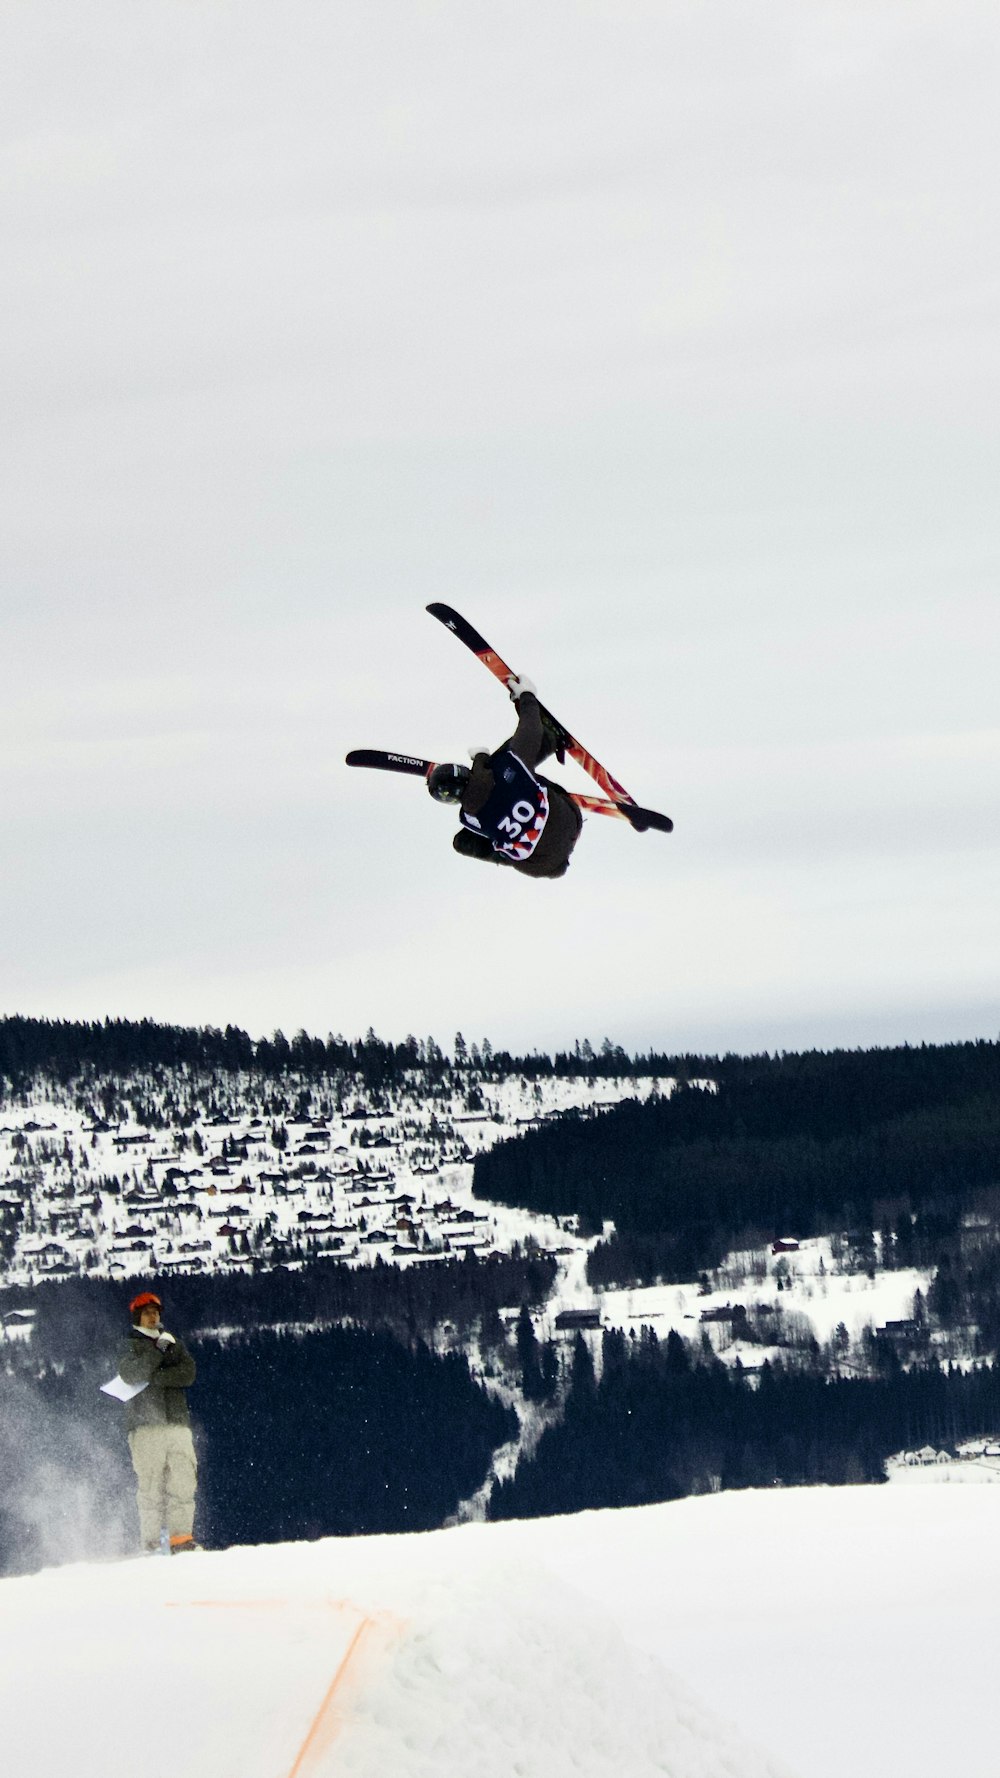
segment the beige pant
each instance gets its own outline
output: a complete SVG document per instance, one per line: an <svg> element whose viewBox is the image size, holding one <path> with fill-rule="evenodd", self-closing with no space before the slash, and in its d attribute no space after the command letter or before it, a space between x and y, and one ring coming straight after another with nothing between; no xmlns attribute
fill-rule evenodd
<svg viewBox="0 0 1000 1778"><path fill-rule="evenodd" d="M158 1545L163 1526L173 1536L190 1536L193 1531L197 1474L197 1464L190 1427L176 1425L155 1425L137 1428L129 1434L129 1444L138 1486L138 1502L141 1542L147 1547Z"/></svg>

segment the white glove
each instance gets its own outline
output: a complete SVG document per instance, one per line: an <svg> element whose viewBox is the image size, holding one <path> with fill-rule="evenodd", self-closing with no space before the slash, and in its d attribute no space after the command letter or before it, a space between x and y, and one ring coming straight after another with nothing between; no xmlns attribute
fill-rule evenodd
<svg viewBox="0 0 1000 1778"><path fill-rule="evenodd" d="M155 1343L158 1350L165 1353L175 1343L175 1337L165 1330L161 1330L156 1337Z"/></svg>
<svg viewBox="0 0 1000 1778"><path fill-rule="evenodd" d="M537 689L533 682L525 676L511 675L507 682L511 698L516 704L521 696L527 693L537 696Z"/></svg>

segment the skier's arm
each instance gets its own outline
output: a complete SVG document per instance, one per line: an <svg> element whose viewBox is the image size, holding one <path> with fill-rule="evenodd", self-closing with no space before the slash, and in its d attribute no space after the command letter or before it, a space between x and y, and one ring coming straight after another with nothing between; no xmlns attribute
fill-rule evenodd
<svg viewBox="0 0 1000 1778"><path fill-rule="evenodd" d="M468 781L461 800L461 806L464 813L474 816L481 810L493 792L495 781L488 755L478 754L473 763Z"/></svg>
<svg viewBox="0 0 1000 1778"><path fill-rule="evenodd" d="M517 729L507 745L529 771L533 771L543 754L545 738L538 699L533 692L524 691L517 702L518 720Z"/></svg>
<svg viewBox="0 0 1000 1778"><path fill-rule="evenodd" d="M511 861L495 850L488 838L463 827L453 837L453 849L461 856L499 865L510 864Z"/></svg>

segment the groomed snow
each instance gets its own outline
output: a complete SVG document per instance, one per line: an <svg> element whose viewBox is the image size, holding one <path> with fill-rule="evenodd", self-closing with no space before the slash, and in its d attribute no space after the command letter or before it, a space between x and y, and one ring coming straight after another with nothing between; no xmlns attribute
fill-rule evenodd
<svg viewBox="0 0 1000 1778"><path fill-rule="evenodd" d="M362 1778L644 1778L939 1778L944 1770L992 1770L991 1692L995 1601L999 1580L998 1497L991 1488L866 1488L726 1494L642 1509L500 1525L473 1524L421 1536L336 1540L57 1569L0 1583L0 1707L6 1761L20 1778L48 1778L61 1769L86 1778L314 1778L339 1772Z"/></svg>

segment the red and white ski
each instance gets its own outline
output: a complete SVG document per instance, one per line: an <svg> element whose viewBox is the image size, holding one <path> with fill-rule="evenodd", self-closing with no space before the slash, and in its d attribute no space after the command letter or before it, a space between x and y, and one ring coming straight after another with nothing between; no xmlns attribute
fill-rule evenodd
<svg viewBox="0 0 1000 1778"><path fill-rule="evenodd" d="M671 832L674 824L669 817L640 806L612 775L545 707L539 705L543 724L555 742L557 758L569 754L594 781L610 800L590 797L573 797L582 807L627 819L638 832L650 829ZM511 678L516 677L512 669L490 646L468 621L447 604L434 601L425 608L474 653L506 689Z"/></svg>

